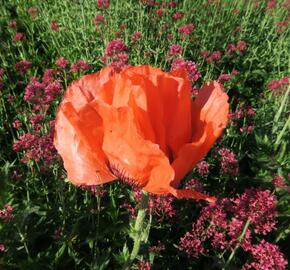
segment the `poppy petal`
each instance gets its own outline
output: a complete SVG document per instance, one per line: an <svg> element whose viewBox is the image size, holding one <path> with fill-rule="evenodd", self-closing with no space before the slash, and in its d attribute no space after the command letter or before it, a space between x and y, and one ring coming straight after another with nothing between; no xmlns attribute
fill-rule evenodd
<svg viewBox="0 0 290 270"><path fill-rule="evenodd" d="M171 194L180 199L184 198L189 199L201 200L205 200L211 203L217 202L215 197L208 196L199 192L191 190L183 189L179 189L171 188L170 191Z"/></svg>
<svg viewBox="0 0 290 270"><path fill-rule="evenodd" d="M166 141L174 157L177 155L178 151L182 145L191 141L191 135L192 131L191 122L191 105L190 82L184 69L180 69L171 73L165 73L161 76L162 75L158 76L158 84L159 88L162 93L162 98L165 105L164 108L164 120L166 131Z"/></svg>
<svg viewBox="0 0 290 270"><path fill-rule="evenodd" d="M166 131L164 123L164 103L161 92L157 83L157 76L163 72L158 69L147 66L142 66L140 67L135 67L129 68L124 72L124 76L130 78L132 86L132 94L134 98L136 105L143 110L147 112L148 118L149 121L154 133L154 140L151 142L158 144L164 153L168 154L166 142ZM143 129L143 133L146 134L146 131L142 128L143 124L142 122L141 129ZM150 131L151 135L147 134L152 137L152 132ZM140 73L144 71L144 74Z"/></svg>
<svg viewBox="0 0 290 270"><path fill-rule="evenodd" d="M86 75L75 81L68 87L65 93L63 102L71 102L74 108L77 112L85 105L91 101L98 97L105 99L108 92L110 93L113 89L106 87L106 90L111 89L111 91L103 91L101 92L103 86L108 82L112 81L112 75L114 72L111 67L105 67L98 72L93 74Z"/></svg>
<svg viewBox="0 0 290 270"><path fill-rule="evenodd" d="M101 145L103 134L103 130L101 124L101 120L98 114L88 105L83 106L78 113L76 111L70 102L62 103L57 116L55 127L55 131L54 144L59 153L62 157L64 162L64 166L68 174L70 181L78 185L84 184L89 185L94 185L109 182L116 178L109 170L107 166L107 160L101 149Z"/></svg>
<svg viewBox="0 0 290 270"><path fill-rule="evenodd" d="M174 173L165 154L161 151L158 145L144 139L141 135L135 120L133 112L131 108L125 107L115 108L101 102L96 102L94 105L96 110L98 111L103 121L104 131L104 135L102 148L109 161L109 165L116 176L131 184L141 187L145 187L148 182L156 173L158 170L159 180L168 177L168 170L172 170L171 179L168 180L169 183L174 177ZM158 181L155 185L159 185Z"/></svg>
<svg viewBox="0 0 290 270"><path fill-rule="evenodd" d="M173 183L174 186L178 186L180 180L194 167L196 163L204 157L216 140L221 134L226 125L228 118L229 105L227 101L228 97L222 90L222 88L220 84L216 82L212 82L202 87L197 97L192 105L192 120L194 129L192 136L192 143L186 144L181 147L176 158L172 164L175 171L175 179Z"/></svg>

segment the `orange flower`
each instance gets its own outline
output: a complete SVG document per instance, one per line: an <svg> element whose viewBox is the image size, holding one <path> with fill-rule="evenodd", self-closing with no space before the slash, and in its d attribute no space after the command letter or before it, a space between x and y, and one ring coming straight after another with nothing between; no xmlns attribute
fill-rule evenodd
<svg viewBox="0 0 290 270"><path fill-rule="evenodd" d="M213 202L215 198L190 190L181 190L176 188L181 180L207 153L226 126L229 107L227 94L222 91L221 85L217 82L211 82L202 87L196 99L192 101L190 93L190 83L187 77L186 71L182 69L167 73L147 65L127 68L117 74L110 67L106 67L96 73L84 76L72 83L66 91L56 119L54 145L63 159L65 168L71 182L77 185L93 185L106 183L118 179L141 188L146 191L157 194L172 194L178 198L186 198L201 199Z"/></svg>

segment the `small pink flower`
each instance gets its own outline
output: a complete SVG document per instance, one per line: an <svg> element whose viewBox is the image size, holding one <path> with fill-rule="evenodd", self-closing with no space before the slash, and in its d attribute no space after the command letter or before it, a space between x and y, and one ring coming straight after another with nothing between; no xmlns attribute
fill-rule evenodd
<svg viewBox="0 0 290 270"><path fill-rule="evenodd" d="M179 11L177 12L175 14L174 13L172 17L175 21L176 20L183 18L185 14L182 12Z"/></svg>
<svg viewBox="0 0 290 270"><path fill-rule="evenodd" d="M221 82L230 80L230 75L228 74L222 74L218 77L218 81Z"/></svg>
<svg viewBox="0 0 290 270"><path fill-rule="evenodd" d="M149 252L155 253L159 253L164 250L165 250L165 245L159 241L158 241L157 245L153 246L152 246L148 248Z"/></svg>
<svg viewBox="0 0 290 270"><path fill-rule="evenodd" d="M171 1L168 3L168 7L176 7L177 5L177 3L173 1Z"/></svg>
<svg viewBox="0 0 290 270"><path fill-rule="evenodd" d="M281 176L277 175L272 179L272 183L276 189L277 188L285 187L285 185L284 178Z"/></svg>
<svg viewBox="0 0 290 270"><path fill-rule="evenodd" d="M131 42L134 43L138 41L141 37L141 32L134 32L131 37Z"/></svg>
<svg viewBox="0 0 290 270"><path fill-rule="evenodd" d="M121 53L127 51L127 47L123 41L124 40L119 39L115 39L110 42L109 43L106 48L105 51L105 55L108 56L113 56L115 54Z"/></svg>
<svg viewBox="0 0 290 270"><path fill-rule="evenodd" d="M32 63L30 61L24 60L20 60L22 61L17 62L15 65L16 70L22 73L26 73L26 71L30 68Z"/></svg>
<svg viewBox="0 0 290 270"><path fill-rule="evenodd" d="M12 29L16 29L17 28L17 24L16 20L11 20L13 21L9 21L8 26L8 27Z"/></svg>
<svg viewBox="0 0 290 270"><path fill-rule="evenodd" d="M55 64L56 64L58 68L63 69L67 68L66 67L69 63L69 61L63 57L60 57L60 58L56 60Z"/></svg>
<svg viewBox="0 0 290 270"><path fill-rule="evenodd" d="M59 29L58 22L56 20L52 20L50 24L50 26L51 30L56 31L60 30Z"/></svg>
<svg viewBox="0 0 290 270"><path fill-rule="evenodd" d="M82 70L88 70L90 69L90 65L84 60L80 59L82 60L78 60L76 63L72 64L70 71L71 73L75 73Z"/></svg>
<svg viewBox="0 0 290 270"><path fill-rule="evenodd" d="M151 270L151 266L149 261L143 261L139 260L137 264L138 270Z"/></svg>
<svg viewBox="0 0 290 270"><path fill-rule="evenodd" d="M13 207L11 206L12 205L6 204L2 210L0 210L0 219L1 219L7 222L11 221L13 217Z"/></svg>
<svg viewBox="0 0 290 270"><path fill-rule="evenodd" d="M182 58L177 58L172 62L171 69L173 71L180 68L185 68L188 74L189 79L193 82L197 81L201 76L200 72L198 71L198 67L196 63L191 61L185 60Z"/></svg>
<svg viewBox="0 0 290 270"><path fill-rule="evenodd" d="M110 3L109 0L97 0L97 4L98 8L103 9L108 9L110 7Z"/></svg>
<svg viewBox="0 0 290 270"><path fill-rule="evenodd" d="M237 49L235 44L228 44L226 50L228 54L230 54L236 51L236 49Z"/></svg>
<svg viewBox="0 0 290 270"><path fill-rule="evenodd" d="M155 14L156 12L156 16L157 14L160 18L164 13L164 10L163 9L160 9L156 10Z"/></svg>
<svg viewBox="0 0 290 270"><path fill-rule="evenodd" d="M285 270L288 263L284 256L277 245L269 243L264 240L263 239L260 243L253 246L250 251L254 260L253 262L245 264L242 269L243 270L250 269L254 269L258 270L262 269L269 270L273 269L278 270Z"/></svg>
<svg viewBox="0 0 290 270"><path fill-rule="evenodd" d="M20 42L24 40L24 34L20 32L16 32L12 40L15 44L16 43Z"/></svg>
<svg viewBox="0 0 290 270"><path fill-rule="evenodd" d="M207 57L209 54L210 53L206 50L201 51L200 53L203 57Z"/></svg>
<svg viewBox="0 0 290 270"><path fill-rule="evenodd" d="M204 161L202 161L197 164L197 169L200 175L203 176L207 176L209 173L209 166L208 162Z"/></svg>
<svg viewBox="0 0 290 270"><path fill-rule="evenodd" d="M0 252L4 252L6 249L5 245L2 243L0 243Z"/></svg>
<svg viewBox="0 0 290 270"><path fill-rule="evenodd" d="M238 41L237 45L236 46L237 50L239 50L241 52L245 51L247 49L247 45L245 41Z"/></svg>
<svg viewBox="0 0 290 270"><path fill-rule="evenodd" d="M16 119L18 120L15 120L12 124L12 126L13 128L18 130L22 125L23 124L19 121L21 120Z"/></svg>
<svg viewBox="0 0 290 270"><path fill-rule="evenodd" d="M267 5L267 9L269 10L277 8L276 7L276 1L274 0L268 0Z"/></svg>
<svg viewBox="0 0 290 270"><path fill-rule="evenodd" d="M170 46L169 49L169 55L171 56L175 56L182 53L183 48L181 48L183 47L177 44L174 44Z"/></svg>
<svg viewBox="0 0 290 270"><path fill-rule="evenodd" d="M35 7L30 7L30 9L29 7L27 11L28 13L31 17L31 18L35 18L38 14L38 9Z"/></svg>
<svg viewBox="0 0 290 270"><path fill-rule="evenodd" d="M100 23L104 22L105 17L101 14L97 14L95 17L94 22L97 27Z"/></svg>
<svg viewBox="0 0 290 270"><path fill-rule="evenodd" d="M183 34L185 35L189 35L193 30L194 29L194 25L192 24L187 24L185 25L184 25L178 28L178 31Z"/></svg>
<svg viewBox="0 0 290 270"><path fill-rule="evenodd" d="M221 173L227 175L237 175L239 171L238 162L234 153L229 149L224 147L224 148L219 149L218 152L220 156L220 159Z"/></svg>

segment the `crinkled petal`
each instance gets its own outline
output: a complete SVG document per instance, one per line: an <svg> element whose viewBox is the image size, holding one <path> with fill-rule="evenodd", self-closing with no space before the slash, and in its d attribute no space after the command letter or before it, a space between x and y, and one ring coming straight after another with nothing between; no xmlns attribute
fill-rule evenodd
<svg viewBox="0 0 290 270"><path fill-rule="evenodd" d="M191 141L191 135L192 131L191 122L191 105L190 82L184 69L180 69L171 73L165 73L162 75L158 76L158 83L159 89L162 93L162 98L165 105L164 108L164 121L166 132L166 142L172 153L174 158L177 154L181 146Z"/></svg>
<svg viewBox="0 0 290 270"><path fill-rule="evenodd" d="M116 179L107 166L107 160L101 148L103 133L102 122L97 112L88 105L83 106L78 113L69 101L61 105L56 119L55 130L54 144L64 162L64 166L68 174L69 180L75 184L80 185L94 185L109 182Z"/></svg>
<svg viewBox="0 0 290 270"><path fill-rule="evenodd" d="M100 102L96 102L94 105L95 110L99 113L103 121L104 131L104 135L102 148L109 161L109 166L114 174L124 181L137 186L142 187L146 186L149 181L156 176L157 171L159 179L155 182L155 186L159 186L161 182L165 181L169 183L174 177L174 172L169 163L169 161L165 154L161 151L159 145L155 144L148 140L146 140L140 135L140 131L134 117L134 114L132 108L124 107L115 108L107 104Z"/></svg>
<svg viewBox="0 0 290 270"><path fill-rule="evenodd" d="M192 124L193 126L192 143L186 144L181 147L176 158L172 164L175 171L175 179L173 185L178 186L179 182L196 164L200 160L205 156L216 140L221 134L226 125L228 118L229 105L227 101L229 97L224 93L220 84L216 82L211 82L202 87L192 106Z"/></svg>
<svg viewBox="0 0 290 270"><path fill-rule="evenodd" d="M99 71L99 72L83 76L80 79L73 81L71 85L67 89L65 93L63 103L67 102L71 102L74 108L77 112L84 106L88 103L93 100L97 97L105 100L110 99L110 94L112 94L113 87L105 87L105 91L100 92L106 84L112 82L112 75L114 75L114 70L110 67L105 67Z"/></svg>

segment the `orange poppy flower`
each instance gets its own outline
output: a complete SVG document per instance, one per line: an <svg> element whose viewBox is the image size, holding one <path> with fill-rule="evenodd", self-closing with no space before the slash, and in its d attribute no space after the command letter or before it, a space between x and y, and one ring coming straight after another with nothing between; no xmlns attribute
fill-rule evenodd
<svg viewBox="0 0 290 270"><path fill-rule="evenodd" d="M186 71L182 69L167 73L158 69L146 65L126 68L119 73L114 72L110 67L106 67L96 73L84 76L72 83L65 92L64 99L60 105L56 120L54 144L64 162L64 166L71 182L77 185L93 185L106 183L118 179L141 188L145 191L157 194L171 194L178 198L190 198L212 202L216 199L195 191L177 189L179 182L207 153L216 140L221 134L227 123L229 106L227 101L228 97L218 82L210 82L201 88L196 99L192 101L190 91L190 82L187 77Z"/></svg>

